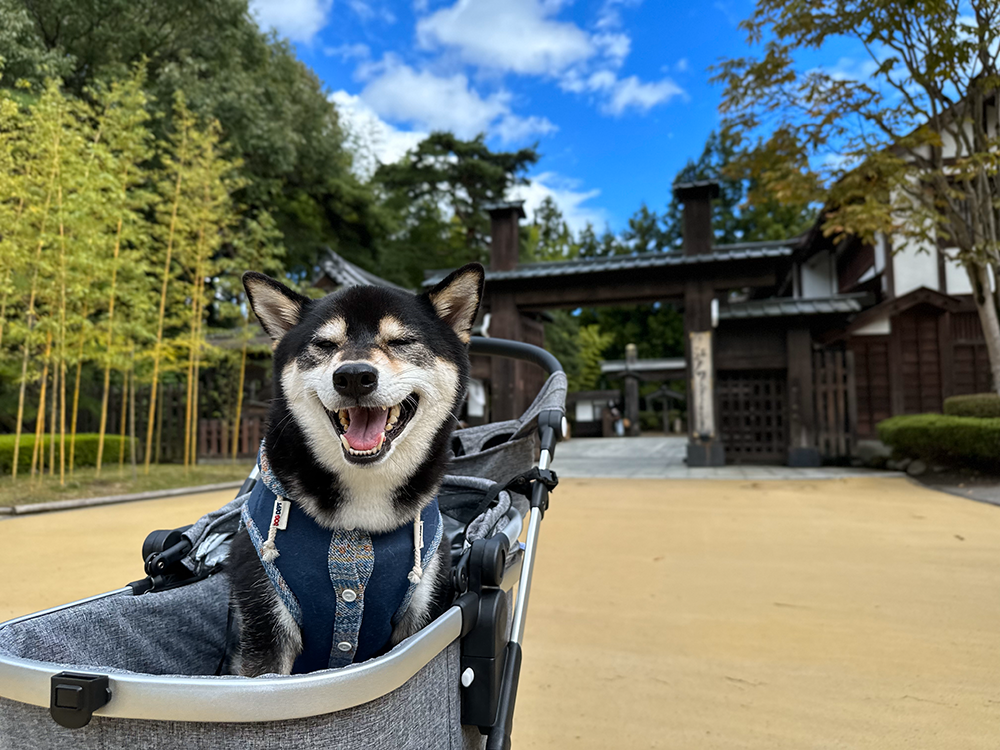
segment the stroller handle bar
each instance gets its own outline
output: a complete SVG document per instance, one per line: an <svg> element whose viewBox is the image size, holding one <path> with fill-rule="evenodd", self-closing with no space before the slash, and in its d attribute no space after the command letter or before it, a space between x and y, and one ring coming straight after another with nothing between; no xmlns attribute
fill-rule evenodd
<svg viewBox="0 0 1000 750"><path fill-rule="evenodd" d="M482 337L472 337L470 341L470 354L479 355L496 356L530 362L542 368L549 375L559 372L563 372L563 368L556 357L544 349L533 345L511 340Z"/></svg>

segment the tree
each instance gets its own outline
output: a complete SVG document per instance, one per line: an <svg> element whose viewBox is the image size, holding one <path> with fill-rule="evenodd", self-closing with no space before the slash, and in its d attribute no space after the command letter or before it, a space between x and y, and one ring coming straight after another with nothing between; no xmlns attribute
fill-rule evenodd
<svg viewBox="0 0 1000 750"><path fill-rule="evenodd" d="M752 170L747 168L747 155L741 145L741 137L728 127L709 134L702 152L697 160L691 160L676 174L675 183L687 183L713 179L720 183L720 196L712 206L712 224L716 244L730 244L742 242L789 239L806 230L815 219L815 212L808 200L793 194L781 196L781 200L762 186ZM676 198L672 198L663 217L665 227L662 239L663 245L679 250L683 244L683 221L682 206ZM747 200L752 194L754 201Z"/></svg>
<svg viewBox="0 0 1000 750"><path fill-rule="evenodd" d="M146 60L145 88L154 117L151 127L158 139L167 136L175 93L183 90L190 110L203 122L220 121L224 142L242 161L241 175L248 181L235 197L251 211L269 210L288 247L287 269L299 275L310 275L321 246L330 245L354 261L372 263L389 224L370 186L361 183L351 171L352 159L336 110L316 75L298 60L289 44L259 30L245 0L0 0L0 53L6 60L8 86L21 77L37 84L47 77L59 75L67 92L87 99L87 90L98 82L126 78L135 65Z"/></svg>
<svg viewBox="0 0 1000 750"><path fill-rule="evenodd" d="M106 316L101 327L103 383L95 474L101 475L110 393L111 371L117 361L120 370L124 354L135 344L120 337L116 343L116 311L122 303L132 302L128 311L133 329L149 316L144 311L149 286L147 273L149 224L144 218L149 199L148 191L142 189L148 176L146 165L152 154L152 135L145 127L149 119L146 97L142 89L146 72L140 66L129 78L98 89L94 93L99 113L99 127L103 134L101 142L105 150L103 172L107 175L108 189L103 204L108 211L106 221L114 230L97 233L100 238L109 238L100 247L109 283L102 300ZM74 435L78 401L74 398Z"/></svg>
<svg viewBox="0 0 1000 750"><path fill-rule="evenodd" d="M651 211L644 201L628 222L628 228L622 233L621 241L634 252L641 253L660 251L667 245L666 233L661 225L662 219L655 211Z"/></svg>
<svg viewBox="0 0 1000 750"><path fill-rule="evenodd" d="M752 16L741 24L751 43L764 45L762 55L725 61L717 68L717 79L725 85L723 111L729 128L754 145L745 163L758 176L760 188L780 200L792 197L825 203L822 231L836 240L851 234L871 243L879 232L894 235L894 247L907 243L949 246L948 255L967 269L985 336L995 387L1000 393L1000 321L990 279L1000 268L1000 146L996 116L1000 81L1000 4L994 0L915 0L910 3L841 1L833 3L786 3L775 0L759 0ZM874 70L866 81L798 63L797 57L820 48L834 38L853 40L871 59Z"/></svg>
<svg viewBox="0 0 1000 750"><path fill-rule="evenodd" d="M575 375L571 375L568 380L570 391L591 390L596 388L601 376L600 361L605 358L603 353L607 348L613 337L612 333L604 332L597 324L581 325L577 336L578 348L578 371Z"/></svg>
<svg viewBox="0 0 1000 750"><path fill-rule="evenodd" d="M435 132L422 141L397 163L380 165L373 180L386 195L385 204L397 218L386 251L380 259L391 261L379 267L379 272L403 283L414 285L420 282L419 271L425 268L457 266L475 260L488 263L489 220L485 210L487 204L504 200L511 187L528 183L523 173L540 158L534 148L526 148L513 152L494 152L487 147L484 135L465 141L450 133Z"/></svg>
<svg viewBox="0 0 1000 750"><path fill-rule="evenodd" d="M522 262L531 262L569 260L578 256L579 248L567 223L555 200L550 196L546 196L534 213L533 221L527 228L526 236L522 245Z"/></svg>

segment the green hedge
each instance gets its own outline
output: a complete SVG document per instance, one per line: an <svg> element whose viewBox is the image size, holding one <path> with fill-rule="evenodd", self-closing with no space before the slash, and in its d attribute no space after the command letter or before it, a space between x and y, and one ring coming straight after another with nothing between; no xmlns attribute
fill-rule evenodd
<svg viewBox="0 0 1000 750"><path fill-rule="evenodd" d="M77 467L96 465L98 434L82 433L76 436L75 463ZM0 435L0 474L12 474L15 435ZM32 453L36 438L32 435L22 435L18 459L18 475L30 471ZM104 464L117 463L122 440L119 436L105 435ZM70 442L67 434L66 443L66 459L68 468ZM48 452L50 441L47 435L42 443L44 449ZM57 436L56 443L56 461L59 462L59 440ZM46 465L48 461L48 453L46 453Z"/></svg>
<svg viewBox="0 0 1000 750"><path fill-rule="evenodd" d="M939 464L971 467L993 471L1000 469L1000 418L990 419L933 414L894 416L877 425L879 439L902 456Z"/></svg>
<svg viewBox="0 0 1000 750"><path fill-rule="evenodd" d="M1000 418L1000 396L996 393L984 393L949 397L944 402L944 414L954 416L986 418Z"/></svg>

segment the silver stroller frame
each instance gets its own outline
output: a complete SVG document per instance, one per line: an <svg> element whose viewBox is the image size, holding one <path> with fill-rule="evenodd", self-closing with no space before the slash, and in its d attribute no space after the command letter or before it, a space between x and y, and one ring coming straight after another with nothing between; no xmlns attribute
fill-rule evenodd
<svg viewBox="0 0 1000 750"><path fill-rule="evenodd" d="M472 451L457 451L453 463L455 486L508 502L498 509L494 501L486 507L491 534L473 539L472 524L453 575L458 595L452 607L428 626L381 657L343 668L300 675L254 678L215 675L203 667L196 673L176 673L177 651L189 648L204 663L218 657L220 624L224 642L225 614L196 614L198 603L227 596L227 582L218 572L226 550L222 528L237 515L244 495L256 480L256 466L235 500L187 528L152 532L143 548L147 577L115 591L0 623L0 746L104 748L127 742L161 746L210 747L330 746L366 749L412 747L509 749L528 603L540 527L556 477L549 467L564 428L565 376L557 360L545 350L518 342L473 337L470 353L519 359L541 366L551 377L522 419L456 431L457 445L469 439ZM166 644L161 655L152 644L127 636L167 611L183 620L171 632L194 645ZM131 666L134 651L145 652L139 662L153 665L139 670ZM518 543L527 516L525 544ZM512 614L513 583L519 584Z"/></svg>

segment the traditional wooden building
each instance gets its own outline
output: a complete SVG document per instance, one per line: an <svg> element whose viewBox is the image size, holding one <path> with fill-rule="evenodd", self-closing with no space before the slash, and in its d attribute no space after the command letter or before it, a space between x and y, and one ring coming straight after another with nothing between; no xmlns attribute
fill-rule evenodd
<svg viewBox="0 0 1000 750"><path fill-rule="evenodd" d="M521 206L503 206L493 209L493 262L487 276L488 334L540 343L543 330L531 317L543 309L660 301L683 309L688 342L687 365L690 466L740 462L765 462L806 466L851 458L859 440L875 438L877 422L891 415L940 411L947 396L989 390L991 383L985 345L966 276L939 248L902 246L891 252L893 237L881 237L871 246L852 239L835 247L817 230L787 241L716 246L712 242L711 202L719 186L706 182L675 186L684 207L685 243L683 251L518 265L516 228ZM538 377L525 367L496 363L477 372L487 383L493 419L511 418L526 406ZM442 278L443 272L429 272L428 285Z"/></svg>

